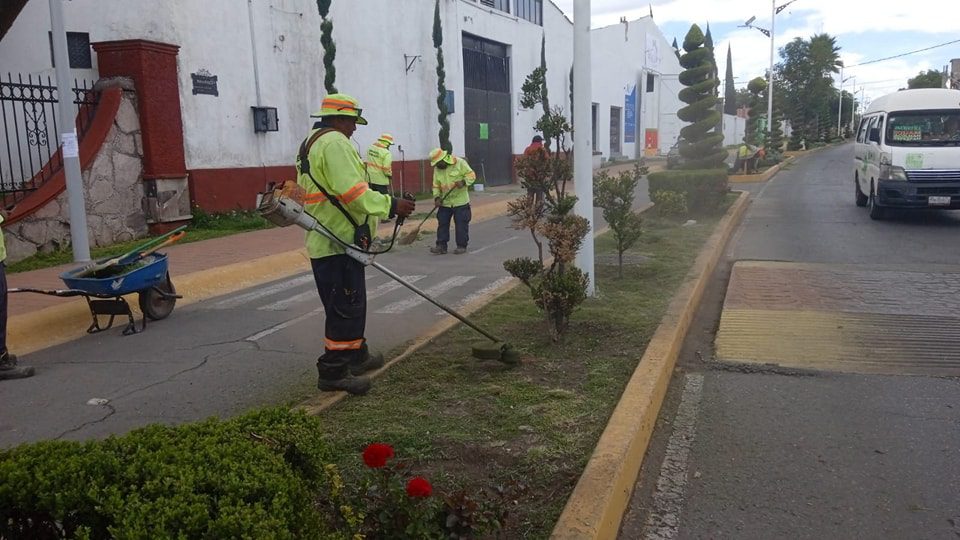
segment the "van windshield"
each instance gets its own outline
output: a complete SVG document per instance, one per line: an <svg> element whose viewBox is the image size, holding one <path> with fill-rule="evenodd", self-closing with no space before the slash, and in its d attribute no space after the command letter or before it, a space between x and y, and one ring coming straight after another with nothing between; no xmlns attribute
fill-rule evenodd
<svg viewBox="0 0 960 540"><path fill-rule="evenodd" d="M887 144L893 146L960 146L960 110L949 110L947 111L924 111L891 113L888 118L885 139Z"/></svg>

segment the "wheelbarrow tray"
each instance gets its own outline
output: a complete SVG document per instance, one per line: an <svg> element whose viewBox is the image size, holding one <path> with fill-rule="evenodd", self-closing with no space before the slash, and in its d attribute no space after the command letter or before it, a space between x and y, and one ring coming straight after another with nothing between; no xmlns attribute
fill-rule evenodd
<svg viewBox="0 0 960 540"><path fill-rule="evenodd" d="M81 290L93 295L114 297L147 290L159 285L167 279L168 269L168 255L156 253L141 259L142 265L128 272L112 276L99 278L93 277L75 277L86 267L79 267L60 274L61 279L69 289Z"/></svg>

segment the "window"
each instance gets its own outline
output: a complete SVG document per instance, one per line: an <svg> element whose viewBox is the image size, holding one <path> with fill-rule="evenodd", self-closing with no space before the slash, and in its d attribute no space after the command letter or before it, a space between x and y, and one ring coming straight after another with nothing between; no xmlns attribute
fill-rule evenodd
<svg viewBox="0 0 960 540"><path fill-rule="evenodd" d="M865 143L867 138L867 130L870 118L863 118L862 117L857 136L857 143Z"/></svg>
<svg viewBox="0 0 960 540"><path fill-rule="evenodd" d="M647 73L646 82L646 93L650 93L654 92L655 86L655 75Z"/></svg>
<svg viewBox="0 0 960 540"><path fill-rule="evenodd" d="M480 0L481 4L510 14L510 0Z"/></svg>
<svg viewBox="0 0 960 540"><path fill-rule="evenodd" d="M515 0L515 14L520 18L541 26L543 25L543 0Z"/></svg>
<svg viewBox="0 0 960 540"><path fill-rule="evenodd" d="M75 69L92 69L92 57L90 44L89 33L81 32L66 32L68 49L69 67ZM52 32L48 32L48 37L50 45L51 64L54 68L55 66Z"/></svg>
<svg viewBox="0 0 960 540"><path fill-rule="evenodd" d="M941 111L923 111L896 113L892 113L887 122L885 139L888 144L894 146L960 146L960 113L954 110L943 110Z"/></svg>

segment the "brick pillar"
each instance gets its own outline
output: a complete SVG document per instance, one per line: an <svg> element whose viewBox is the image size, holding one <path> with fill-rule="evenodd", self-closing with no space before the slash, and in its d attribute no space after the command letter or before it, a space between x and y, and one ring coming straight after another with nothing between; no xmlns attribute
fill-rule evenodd
<svg viewBox="0 0 960 540"><path fill-rule="evenodd" d="M153 232L170 228L170 224L190 219L188 176L185 163L183 128L181 117L180 94L177 69L177 57L179 46L137 39L93 43L93 48L97 54L100 77L121 76L133 78L136 89L143 145L143 174L145 197L144 204L147 220Z"/></svg>

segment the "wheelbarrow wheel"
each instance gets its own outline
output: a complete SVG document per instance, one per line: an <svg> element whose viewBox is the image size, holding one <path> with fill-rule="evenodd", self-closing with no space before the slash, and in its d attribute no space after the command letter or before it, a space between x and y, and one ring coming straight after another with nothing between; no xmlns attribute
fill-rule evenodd
<svg viewBox="0 0 960 540"><path fill-rule="evenodd" d="M169 316L175 306L176 301L175 290L168 274L165 279L156 285L139 293L139 306L144 316L154 321L161 320Z"/></svg>

